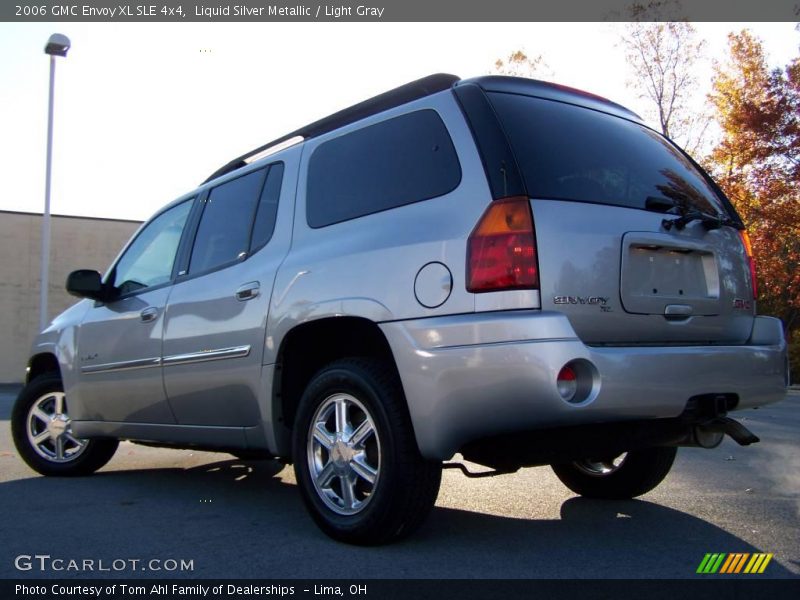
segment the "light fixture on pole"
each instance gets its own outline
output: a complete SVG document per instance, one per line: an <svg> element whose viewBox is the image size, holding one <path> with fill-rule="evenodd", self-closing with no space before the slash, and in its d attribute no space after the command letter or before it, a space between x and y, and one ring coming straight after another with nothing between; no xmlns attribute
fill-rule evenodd
<svg viewBox="0 0 800 600"><path fill-rule="evenodd" d="M70 47L70 41L65 35L56 33L50 36L44 51L50 56L49 94L47 140L46 170L45 193L45 203L42 222L41 243L41 266L40 313L40 331L44 329L48 323L49 254L50 238L50 204L52 153L55 73L56 56L66 57L68 51Z"/></svg>

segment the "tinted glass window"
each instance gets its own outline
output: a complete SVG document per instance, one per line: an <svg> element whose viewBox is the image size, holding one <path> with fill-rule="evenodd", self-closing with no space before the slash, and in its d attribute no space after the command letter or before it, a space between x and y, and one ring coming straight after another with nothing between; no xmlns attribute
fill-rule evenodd
<svg viewBox="0 0 800 600"><path fill-rule="evenodd" d="M196 235L191 257L189 269L189 274L202 272L245 258L249 247L250 233L257 204L264 182L265 170L261 169L222 184L212 189L206 201Z"/></svg>
<svg viewBox="0 0 800 600"><path fill-rule="evenodd" d="M492 93L490 97L515 153L529 193L534 197L585 201L644 208L649 197L660 201L662 205L672 203L713 214L724 213L724 209L713 191L691 163L663 137L649 129L629 121L600 112L562 103L512 94Z"/></svg>
<svg viewBox="0 0 800 600"><path fill-rule="evenodd" d="M310 227L319 227L446 194L456 188L461 178L460 166L451 140L442 120L434 110L423 110L391 119L350 133L321 144L310 158L307 198L307 219Z"/></svg>
<svg viewBox="0 0 800 600"><path fill-rule="evenodd" d="M284 168L282 163L278 163L271 166L268 173L266 182L263 188L253 227L251 246L251 253L264 246L272 236L274 230Z"/></svg>
<svg viewBox="0 0 800 600"><path fill-rule="evenodd" d="M170 281L176 254L183 230L192 205L192 200L188 200L173 207L154 218L150 223L145 226L118 261L112 273L111 282L124 295L140 289L166 283Z"/></svg>

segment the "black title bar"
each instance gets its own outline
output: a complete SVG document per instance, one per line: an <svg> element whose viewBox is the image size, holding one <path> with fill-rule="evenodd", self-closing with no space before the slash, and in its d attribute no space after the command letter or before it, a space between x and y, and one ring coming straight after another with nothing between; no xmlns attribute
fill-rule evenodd
<svg viewBox="0 0 800 600"><path fill-rule="evenodd" d="M130 600L193 600L230 598L240 600L272 599L345 600L375 599L384 600L440 600L444 597L466 600L565 599L579 598L586 600L633 597L654 600L684 598L715 600L722 598L736 598L780 600L800 597L800 579L772 580L744 576L739 579L726 579L713 576L699 576L693 579L677 580L440 580L222 580L196 579L152 580L73 579L53 580L5 580L0 583L0 597L7 600L26 598L32 600L84 600L88 598Z"/></svg>
<svg viewBox="0 0 800 600"><path fill-rule="evenodd" d="M514 22L593 21L713 21L760 22L800 20L800 0L767 0L759 2L751 0L664 0L654 3L643 0L491 0L341 0L337 2L256 0L212 0L205 2L174 0L148 0L137 2L121 0L95 0L80 2L65 0L12 0L0 3L0 21L17 22L346 22Z"/></svg>

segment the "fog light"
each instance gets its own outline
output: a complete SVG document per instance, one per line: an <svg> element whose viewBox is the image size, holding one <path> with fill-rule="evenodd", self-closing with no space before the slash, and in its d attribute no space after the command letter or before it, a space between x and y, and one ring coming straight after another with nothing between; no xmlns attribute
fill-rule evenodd
<svg viewBox="0 0 800 600"><path fill-rule="evenodd" d="M569 402L572 401L576 394L578 389L578 384L576 372L571 366L567 365L562 368L557 377L557 388L559 393L564 400Z"/></svg>

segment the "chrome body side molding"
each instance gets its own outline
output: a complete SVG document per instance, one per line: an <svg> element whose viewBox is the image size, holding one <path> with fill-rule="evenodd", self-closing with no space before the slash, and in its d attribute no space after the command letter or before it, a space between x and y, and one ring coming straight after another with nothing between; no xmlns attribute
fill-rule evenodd
<svg viewBox="0 0 800 600"><path fill-rule="evenodd" d="M242 358L248 356L251 349L250 345L201 351L176 355L161 358L157 357L85 366L80 369L83 374L94 374L156 367L161 366L180 365L192 363L233 358Z"/></svg>

